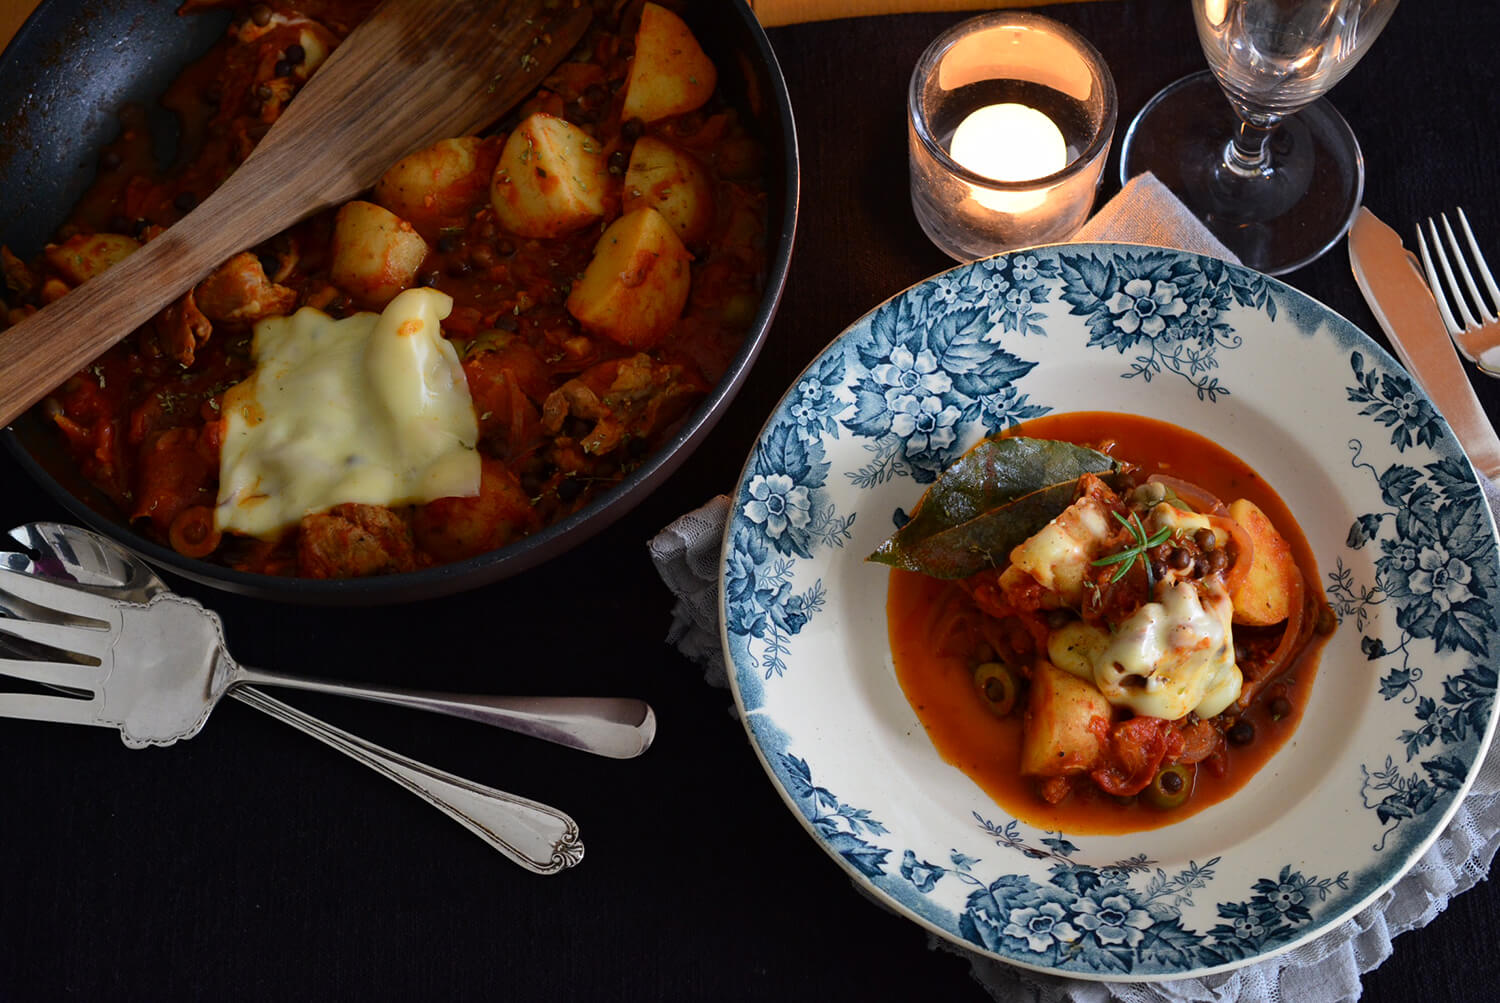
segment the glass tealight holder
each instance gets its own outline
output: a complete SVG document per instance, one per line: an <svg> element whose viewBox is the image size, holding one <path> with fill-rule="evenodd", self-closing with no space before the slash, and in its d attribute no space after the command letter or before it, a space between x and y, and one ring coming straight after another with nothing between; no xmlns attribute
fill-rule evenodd
<svg viewBox="0 0 1500 1003"><path fill-rule="evenodd" d="M956 261L968 261L1021 247L1065 241L1083 224L1092 210L1116 125L1117 99L1113 77L1098 51L1075 31L1046 17L1021 12L999 12L966 20L937 37L918 60L909 85L908 116L911 199L917 220L933 243Z"/></svg>

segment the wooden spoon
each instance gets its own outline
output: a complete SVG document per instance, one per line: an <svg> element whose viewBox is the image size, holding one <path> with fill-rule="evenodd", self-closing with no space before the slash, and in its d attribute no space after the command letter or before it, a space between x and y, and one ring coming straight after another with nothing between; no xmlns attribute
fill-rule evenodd
<svg viewBox="0 0 1500 1003"><path fill-rule="evenodd" d="M301 219L346 200L371 187L387 167L406 154L441 139L468 134L496 120L538 85L580 40L592 13L580 0L386 0L336 48L240 167L191 213L118 264L0 334L0 428L188 290L229 257L272 236Z"/></svg>

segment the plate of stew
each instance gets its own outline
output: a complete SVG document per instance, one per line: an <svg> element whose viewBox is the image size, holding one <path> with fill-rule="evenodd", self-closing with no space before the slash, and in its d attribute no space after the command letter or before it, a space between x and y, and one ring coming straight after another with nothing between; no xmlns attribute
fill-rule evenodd
<svg viewBox="0 0 1500 1003"><path fill-rule="evenodd" d="M734 491L721 564L722 637L731 683L752 744L781 796L817 843L874 898L962 947L1026 968L1099 980L1160 980L1221 972L1285 951L1338 925L1398 880L1442 831L1468 789L1493 733L1499 569L1494 522L1472 468L1433 405L1400 366L1355 326L1293 288L1251 270L1195 254L1124 244L1073 244L1008 253L945 271L881 304L842 333L794 382L764 427Z"/></svg>
<svg viewBox="0 0 1500 1003"><path fill-rule="evenodd" d="M14 427L10 445L28 468L83 518L158 563L202 582L256 595L313 602L378 602L439 595L509 576L572 547L619 516L673 471L708 433L747 375L771 322L789 261L796 206L795 138L784 85L763 34L745 4L598 2L584 39L530 96L483 134L448 137L423 150L392 151L391 166L372 189L224 262L198 285L58 389ZM9 214L0 236L5 277L0 332L165 232L243 160L326 57L374 6L374 0L304 0L274 5L207 1L123 14L124 49L146 94L118 95L116 75L90 82L118 131L101 145L57 155L75 202ZM48 86L56 69L24 43L74 12L44 5L7 55L5 73L29 64ZM19 187L39 168L15 150L4 165ZM162 48L181 66L164 73Z"/></svg>

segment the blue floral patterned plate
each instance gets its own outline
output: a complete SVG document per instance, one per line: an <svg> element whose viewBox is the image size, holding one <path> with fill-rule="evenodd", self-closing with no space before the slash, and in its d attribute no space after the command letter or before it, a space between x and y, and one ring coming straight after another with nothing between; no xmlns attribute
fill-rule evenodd
<svg viewBox="0 0 1500 1003"><path fill-rule="evenodd" d="M1444 422L1401 367L1351 324L1287 285L1211 258L1129 245L1076 244L1008 254L958 267L917 285L871 311L835 340L796 381L765 426L737 486L721 567L723 641L736 698L754 746L782 795L818 843L876 898L945 938L1016 965L1086 978L1147 980L1209 974L1284 951L1338 924L1395 882L1440 832L1469 786L1494 726L1499 568L1494 526L1474 474ZM1171 827L1127 836L1073 836L1016 822L934 749L894 677L884 613L888 569L864 560L943 468L981 437L1043 413L1071 410L1129 411L1177 423L1213 438L1250 463L1285 499L1311 543L1341 625L1329 643L1298 732L1238 794Z"/></svg>

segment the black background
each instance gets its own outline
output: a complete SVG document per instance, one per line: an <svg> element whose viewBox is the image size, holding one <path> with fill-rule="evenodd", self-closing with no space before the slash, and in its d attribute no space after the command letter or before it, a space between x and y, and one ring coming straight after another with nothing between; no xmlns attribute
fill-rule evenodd
<svg viewBox="0 0 1500 1003"><path fill-rule="evenodd" d="M861 897L781 802L728 709L728 693L705 686L699 670L664 643L672 600L649 563L645 542L678 514L731 487L758 427L795 376L826 342L878 302L952 263L928 243L909 212L903 109L908 73L926 43L964 15L899 15L773 29L769 35L789 85L801 140L802 215L790 279L768 345L729 414L699 451L646 502L595 540L523 577L445 600L372 610L314 610L250 601L178 583L222 613L234 653L248 665L440 689L638 695L653 702L662 724L657 744L640 761L609 762L472 725L398 710L297 696L297 704L408 755L568 810L579 822L588 855L576 870L540 878L512 866L443 816L343 757L234 702L225 702L198 738L167 750L128 751L111 731L15 721L0 724L0 999L418 997L609 1000L987 998L958 957L928 949L923 931ZM1496 6L1464 0L1410 0L1332 98L1362 142L1368 170L1366 203L1411 241L1413 221L1462 203L1494 258L1500 258L1495 42L1500 25ZM1488 999L1499 976L1500 891L1483 882L1424 929L1398 938L1394 957L1365 979L1366 1000ZM1161 87L1203 65L1186 3L1114 0L1046 8L1102 50L1120 89L1121 127ZM1343 245L1286 279L1382 340L1354 285ZM6 457L0 457L0 526L66 515ZM1487 408L1500 415L1497 384L1474 375ZM1101 200L1119 188L1114 155Z"/></svg>

